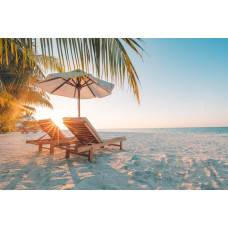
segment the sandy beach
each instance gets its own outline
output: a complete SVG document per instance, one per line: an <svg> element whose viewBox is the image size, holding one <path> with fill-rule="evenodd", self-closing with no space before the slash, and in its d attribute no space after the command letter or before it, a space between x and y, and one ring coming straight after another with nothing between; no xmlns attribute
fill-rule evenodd
<svg viewBox="0 0 228 228"><path fill-rule="evenodd" d="M75 155L71 155L70 159L65 159L65 152L60 149L55 149L53 156L46 151L39 152L36 146L24 144L26 140L37 138L43 133L34 134L34 133L25 134L15 133L0 135L0 189L106 189L118 189L122 190L147 189L228 189L228 133L200 132L184 132L160 130L156 132L99 132L102 137L114 137L125 135L127 140L124 144L124 150L119 151L112 147L96 150L95 153L93 163L89 163L86 158Z"/></svg>

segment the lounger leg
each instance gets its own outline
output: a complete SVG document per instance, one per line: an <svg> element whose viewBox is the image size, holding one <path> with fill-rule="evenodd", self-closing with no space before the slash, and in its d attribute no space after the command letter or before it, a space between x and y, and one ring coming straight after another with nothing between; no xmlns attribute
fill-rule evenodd
<svg viewBox="0 0 228 228"><path fill-rule="evenodd" d="M54 144L51 143L50 146L50 154L53 154L54 152Z"/></svg>
<svg viewBox="0 0 228 228"><path fill-rule="evenodd" d="M64 157L69 158L70 156L70 151L69 150L70 146L68 144L66 147L66 156Z"/></svg>
<svg viewBox="0 0 228 228"><path fill-rule="evenodd" d="M93 149L92 147L89 151L89 159L88 157L89 162L92 162L93 158Z"/></svg>
<svg viewBox="0 0 228 228"><path fill-rule="evenodd" d="M70 153L68 149L66 149L66 156L64 157L69 158L70 157Z"/></svg>
<svg viewBox="0 0 228 228"><path fill-rule="evenodd" d="M123 148L123 141L120 141L120 150L124 149Z"/></svg>
<svg viewBox="0 0 228 228"><path fill-rule="evenodd" d="M42 144L39 144L39 151L42 151Z"/></svg>

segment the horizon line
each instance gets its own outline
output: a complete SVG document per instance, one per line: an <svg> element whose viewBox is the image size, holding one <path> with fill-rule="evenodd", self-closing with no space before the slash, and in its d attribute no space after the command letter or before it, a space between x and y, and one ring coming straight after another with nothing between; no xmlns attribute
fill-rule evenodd
<svg viewBox="0 0 228 228"><path fill-rule="evenodd" d="M205 127L152 127L136 128L97 128L97 130L108 130L123 129L173 129L180 128L178 129L185 128L228 128L228 126L216 126L210 127L212 126L209 126ZM67 128L66 130L68 130Z"/></svg>

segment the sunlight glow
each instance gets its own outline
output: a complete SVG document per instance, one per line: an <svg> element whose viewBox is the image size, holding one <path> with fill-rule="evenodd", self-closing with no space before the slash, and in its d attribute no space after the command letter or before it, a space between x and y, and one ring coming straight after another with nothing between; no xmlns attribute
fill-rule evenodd
<svg viewBox="0 0 228 228"><path fill-rule="evenodd" d="M228 97L228 91L226 87L228 80L228 69L227 65L228 57L228 39L145 39L147 46L147 52L149 56L144 55L144 62L137 61L132 55L132 60L135 64L141 82L140 91L140 106L133 98L126 89L121 89L117 84L111 95L100 99L81 99L81 116L86 118L93 124L96 129L137 128L159 128L192 127L224 127L228 126L228 105L227 101ZM36 108L35 118L40 119L52 118L61 129L67 129L62 123L62 117L78 117L77 99L48 94L51 100L54 110L41 107Z"/></svg>
<svg viewBox="0 0 228 228"><path fill-rule="evenodd" d="M54 114L50 117L57 126L61 129L66 129L65 125L63 123L62 119L63 117L62 116L55 113L52 113Z"/></svg>

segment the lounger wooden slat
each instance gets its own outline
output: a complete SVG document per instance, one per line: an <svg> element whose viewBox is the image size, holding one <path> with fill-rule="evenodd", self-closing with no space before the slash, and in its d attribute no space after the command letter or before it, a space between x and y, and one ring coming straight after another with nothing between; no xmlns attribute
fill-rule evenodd
<svg viewBox="0 0 228 228"><path fill-rule="evenodd" d="M79 155L88 157L89 162L92 162L93 158L93 153L95 148L99 148L110 145L120 147L121 151L123 148L123 141L125 141L127 137L123 137L115 138L108 140L104 140L102 139L88 120L88 119L84 117L79 117L81 118L63 118L63 122L65 125L79 141L79 144L73 147L70 147L66 148L66 158L69 158L70 154L71 153ZM86 154L83 152L86 152L89 151L89 152L90 153Z"/></svg>
<svg viewBox="0 0 228 228"><path fill-rule="evenodd" d="M36 140L27 140L26 143L29 144L38 145L39 147L39 151L42 151L43 148L50 150L50 153L54 153L54 148L57 147L62 146L69 147L70 144L77 144L79 143L78 139L75 138L77 137L66 137L63 133L59 128L60 127L56 126L54 122L50 119L43 119L45 120L40 120L39 119L38 124L43 131L47 133L46 134ZM43 138L46 136L48 135L51 138L45 139ZM42 145L50 145L50 147L45 147Z"/></svg>

